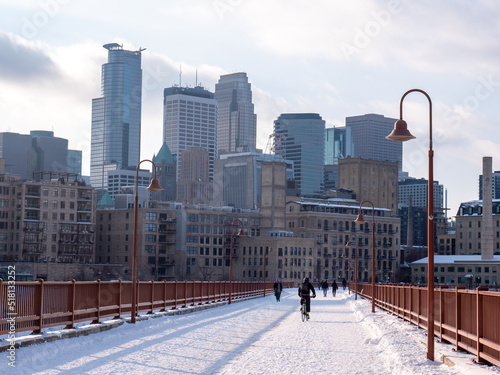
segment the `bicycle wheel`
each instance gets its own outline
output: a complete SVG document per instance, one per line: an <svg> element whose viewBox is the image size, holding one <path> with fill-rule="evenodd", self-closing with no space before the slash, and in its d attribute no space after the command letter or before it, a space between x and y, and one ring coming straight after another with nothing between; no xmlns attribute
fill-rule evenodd
<svg viewBox="0 0 500 375"><path fill-rule="evenodd" d="M301 307L301 318L303 322L306 320L306 309L304 303Z"/></svg>

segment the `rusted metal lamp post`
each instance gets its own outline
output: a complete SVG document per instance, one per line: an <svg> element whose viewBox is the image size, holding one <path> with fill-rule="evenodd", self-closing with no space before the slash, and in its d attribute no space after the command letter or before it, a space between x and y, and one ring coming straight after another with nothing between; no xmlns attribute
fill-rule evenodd
<svg viewBox="0 0 500 375"><path fill-rule="evenodd" d="M429 105L429 140L428 163L428 206L427 237L428 255L427 312L427 358L434 361L434 220L434 206L433 187L434 183L433 178L433 158L434 154L432 146L432 102L430 96L424 91L420 89L412 89L404 93L400 101L400 119L395 123L394 130L386 138L396 141L404 142L415 138L408 130L406 121L403 120L403 101L406 96L413 92L418 92L422 94L428 99Z"/></svg>
<svg viewBox="0 0 500 375"><path fill-rule="evenodd" d="M154 176L149 185L146 189L152 192L158 192L163 190L160 185L156 177L156 166L153 161L148 159L144 159L137 164L136 171L135 200L134 209L134 226L133 249L133 253L132 280L132 298L131 319L131 323L135 324L136 320L137 300L137 242L138 220L138 187L139 167L141 163L148 161L153 165Z"/></svg>
<svg viewBox="0 0 500 375"><path fill-rule="evenodd" d="M234 219L231 225L231 232L230 253L230 260L229 281L229 289L228 304L231 304L232 298L232 273L233 255L234 233L234 227L236 226L240 228L239 232L238 232L237 236L244 236L245 234L243 230L243 225L242 221L238 219Z"/></svg>
<svg viewBox="0 0 500 375"><path fill-rule="evenodd" d="M366 200L360 203L358 218L356 218L355 223L362 224L366 223L362 214L361 210L364 203L369 203L372 207L372 284L372 313L375 312L375 234L374 211L374 204L370 201Z"/></svg>
<svg viewBox="0 0 500 375"><path fill-rule="evenodd" d="M264 285L263 290L263 294L264 298L266 294L266 271L267 255L267 251L269 246L269 252L272 252L272 244L269 240L264 243L265 247L264 252L264 270L263 279Z"/></svg>

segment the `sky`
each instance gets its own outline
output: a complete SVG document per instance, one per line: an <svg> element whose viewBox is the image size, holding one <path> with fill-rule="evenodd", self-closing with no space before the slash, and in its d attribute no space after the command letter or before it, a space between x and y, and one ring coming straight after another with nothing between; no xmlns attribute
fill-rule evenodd
<svg viewBox="0 0 500 375"><path fill-rule="evenodd" d="M161 316L131 324L125 324L104 332L25 347L15 350L15 367L9 367L7 356L0 357L0 373L12 375L22 374L37 375L80 374L158 374L279 375L283 374L390 375L436 375L440 374L483 375L500 374L499 367L474 364L472 354L452 351L453 345L435 341L435 362L426 359L425 331L379 309L372 313L370 301L355 297L346 290L338 290L336 297L318 295L311 303L311 320L301 322L298 296L294 288L284 290L280 303L275 301L275 295L243 301L182 315ZM456 364L450 368L442 362L442 354ZM45 335L58 335L56 330Z"/></svg>
<svg viewBox="0 0 500 375"><path fill-rule="evenodd" d="M53 130L55 136L68 139L70 148L83 151L83 174L89 174L90 153L91 100L100 96L101 65L107 62L107 52L101 45L115 41L128 50L147 49L142 53L143 91L141 158L151 158L161 147L163 89L176 84L193 87L198 83L213 92L221 74L246 72L251 82L257 120L257 146L265 151L274 122L281 113L319 113L329 127L344 126L346 117L372 113L399 119L399 101L406 91L417 88L428 93L432 101L432 132L434 155L434 179L446 187L449 216L455 216L461 202L478 199L478 177L482 172L482 157L493 157L493 169L500 169L500 110L500 2L493 0L362 0L347 2L324 0L191 0L149 1L43 0L1 0L0 5L0 130L27 134L32 130ZM423 94L413 92L404 99L404 117L415 139L404 144L403 169L416 178L428 178L429 120L429 103Z"/></svg>

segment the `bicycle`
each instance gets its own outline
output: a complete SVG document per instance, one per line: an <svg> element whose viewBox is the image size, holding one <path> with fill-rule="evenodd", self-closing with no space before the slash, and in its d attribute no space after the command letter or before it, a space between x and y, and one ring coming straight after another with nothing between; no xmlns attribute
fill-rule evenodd
<svg viewBox="0 0 500 375"><path fill-rule="evenodd" d="M300 310L301 314L301 318L303 322L307 320L309 320L309 315L307 314L306 305L306 300L303 298L301 298L301 305ZM315 296L311 296L311 298L315 298Z"/></svg>
<svg viewBox="0 0 500 375"><path fill-rule="evenodd" d="M306 307L306 303L304 298L301 298L301 306L300 310L301 314L301 318L303 322L309 319L308 315L307 317Z"/></svg>

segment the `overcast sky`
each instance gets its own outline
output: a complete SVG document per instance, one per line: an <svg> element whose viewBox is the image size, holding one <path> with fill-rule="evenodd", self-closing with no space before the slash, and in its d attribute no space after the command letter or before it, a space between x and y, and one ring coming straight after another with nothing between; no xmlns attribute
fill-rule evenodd
<svg viewBox="0 0 500 375"><path fill-rule="evenodd" d="M141 158L149 158L161 148L163 89L179 83L193 87L197 82L213 92L220 74L245 71L251 81L257 119L258 147L265 149L275 119L284 112L307 112L320 113L328 127L345 126L345 117L373 113L399 118L399 99L408 89L419 88L429 93L433 104L434 178L447 188L450 216L455 215L460 202L478 199L478 180L484 155L493 157L493 169L500 169L500 2L493 0L400 0L318 1L295 0L149 0L145 1L67 0L2 0L0 4L0 130L26 134L33 130L53 130L55 136L69 139L69 148L83 150L83 174L89 174L91 113L91 99L100 96L101 65L107 62L107 52L101 45L112 42L120 43L128 50L147 48L142 54L143 88ZM410 131L418 138L404 144L403 169L416 178L428 177L429 107L427 99L421 93L413 93L405 98L404 112Z"/></svg>

